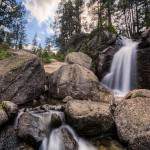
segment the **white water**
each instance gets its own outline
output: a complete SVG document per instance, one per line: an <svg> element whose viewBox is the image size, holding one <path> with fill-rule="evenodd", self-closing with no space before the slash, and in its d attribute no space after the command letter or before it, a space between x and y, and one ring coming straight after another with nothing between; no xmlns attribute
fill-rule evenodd
<svg viewBox="0 0 150 150"><path fill-rule="evenodd" d="M61 128L55 129L53 130L50 135L49 140L46 138L44 139L40 148L40 150L65 150L64 144L63 142L63 138L61 130L62 129L64 128L68 130L71 135L72 135L74 139L78 144L79 148L78 146L78 150L97 150L96 148L84 140L78 137L75 133L72 128L67 125L64 125L60 127Z"/></svg>
<svg viewBox="0 0 150 150"><path fill-rule="evenodd" d="M137 49L137 45L138 43L126 38L121 39L123 43L123 47L115 54L111 65L111 69L109 73L103 78L102 83L109 88L113 90L115 95L119 96L123 96L129 92L131 90L135 88L136 84L136 69Z"/></svg>
<svg viewBox="0 0 150 150"><path fill-rule="evenodd" d="M78 137L74 131L70 126L64 124L66 123L64 122L62 123L65 125L63 125L60 127L56 129L53 129L51 132L49 137L44 139L41 145L40 150L65 150L65 148L63 138L62 132L61 130L65 128L72 136L75 141L77 142L78 146L78 150L97 150L96 148L84 140ZM62 114L58 114L60 113L57 114L62 116ZM63 121L66 119L62 119Z"/></svg>

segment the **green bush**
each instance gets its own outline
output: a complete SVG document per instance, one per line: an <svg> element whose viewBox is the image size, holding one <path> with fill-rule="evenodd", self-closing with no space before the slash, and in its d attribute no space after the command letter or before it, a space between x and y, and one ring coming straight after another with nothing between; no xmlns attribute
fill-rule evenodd
<svg viewBox="0 0 150 150"><path fill-rule="evenodd" d="M6 59L7 58L11 56L11 54L6 50L8 49L2 48L0 46L0 60Z"/></svg>

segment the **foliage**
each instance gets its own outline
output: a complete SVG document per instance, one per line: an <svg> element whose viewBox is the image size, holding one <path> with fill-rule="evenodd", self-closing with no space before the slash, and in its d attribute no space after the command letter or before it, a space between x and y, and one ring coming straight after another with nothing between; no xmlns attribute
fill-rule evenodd
<svg viewBox="0 0 150 150"><path fill-rule="evenodd" d="M10 57L11 55L8 51L7 47L8 49L7 45L1 45L0 48L0 60L2 60Z"/></svg>
<svg viewBox="0 0 150 150"><path fill-rule="evenodd" d="M0 5L0 27L3 27L0 30L0 43L6 42L11 46L15 46L17 48L22 49L22 47L25 42L26 37L25 30L26 23L25 16L26 11L24 5L23 6L22 2L17 2L17 0L2 0L2 3ZM6 30L7 28L7 32Z"/></svg>
<svg viewBox="0 0 150 150"><path fill-rule="evenodd" d="M60 1L58 9L56 19L54 27L55 27L55 30L58 30L58 28L60 32L56 32L57 41L59 44L62 50L66 50L66 45L67 47L68 42L73 35L76 34L80 34L81 32L81 20L80 16L82 12L82 10L83 0L72 0L64 1L66 0L62 0Z"/></svg>
<svg viewBox="0 0 150 150"><path fill-rule="evenodd" d="M55 54L51 52L43 51L45 52L41 52L37 53L37 54L40 58L43 63L50 63L54 60L60 61L64 61L64 54L60 53Z"/></svg>

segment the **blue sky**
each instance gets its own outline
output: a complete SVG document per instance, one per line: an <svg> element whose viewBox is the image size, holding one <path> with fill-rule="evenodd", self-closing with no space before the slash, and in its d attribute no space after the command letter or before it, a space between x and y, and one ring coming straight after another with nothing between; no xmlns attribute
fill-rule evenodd
<svg viewBox="0 0 150 150"><path fill-rule="evenodd" d="M27 25L26 29L27 37L27 42L28 44L32 44L32 41L35 34L39 35L38 36L37 41L43 45L44 45L45 41L45 38L54 35L54 32L52 28L50 28L50 24L52 23L54 19L55 13L57 9L58 4L60 0L17 0L19 1L17 2L22 1L27 11L27 15L26 13L27 19Z"/></svg>

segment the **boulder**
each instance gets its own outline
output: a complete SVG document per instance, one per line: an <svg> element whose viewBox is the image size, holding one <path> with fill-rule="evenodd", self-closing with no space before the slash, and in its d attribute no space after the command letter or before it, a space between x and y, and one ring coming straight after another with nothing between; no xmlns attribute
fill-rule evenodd
<svg viewBox="0 0 150 150"><path fill-rule="evenodd" d="M68 101L68 104L67 102L65 112L67 120L67 121L71 126L75 128L80 135L85 136L95 136L100 134L107 133L114 127L114 123L112 115L109 108L109 105L105 103L96 102L84 100L71 100L73 101Z"/></svg>
<svg viewBox="0 0 150 150"><path fill-rule="evenodd" d="M0 130L0 150L35 150L32 147L26 144L17 137L17 133L13 126L10 125L5 127L4 126L3 130Z"/></svg>
<svg viewBox="0 0 150 150"><path fill-rule="evenodd" d="M13 116L14 118L14 116L18 111L17 105L11 102L7 101L2 101L4 102L0 103L0 126L1 126L7 122L9 121L9 118L10 120Z"/></svg>
<svg viewBox="0 0 150 150"><path fill-rule="evenodd" d="M78 64L89 69L91 68L92 63L92 59L87 55L81 52L73 52L71 53L70 53L66 56L65 61L66 62L70 64Z"/></svg>
<svg viewBox="0 0 150 150"><path fill-rule="evenodd" d="M0 100L2 101L6 100L7 101L11 101L15 103L16 104L21 105L31 101L36 98L42 93L44 89L45 79L45 74L44 69L39 60L36 56L30 53L23 51L19 52L18 50L17 52L13 52L13 55L7 59L1 60L0 61Z"/></svg>
<svg viewBox="0 0 150 150"><path fill-rule="evenodd" d="M15 104L9 101L3 101L2 104L3 109L5 110L9 118L10 117L11 117L15 115L16 113L17 115L18 110L18 106Z"/></svg>
<svg viewBox="0 0 150 150"><path fill-rule="evenodd" d="M63 66L58 70L52 74L49 80L49 91L50 95L54 98L61 99L65 98L66 96L70 96L76 99L82 99L80 100L89 99L93 101L103 101L109 103L112 101L113 97L113 96L110 91L109 91L100 84L98 79L93 72L84 67L81 66L77 64L72 64L74 65L67 65Z"/></svg>
<svg viewBox="0 0 150 150"><path fill-rule="evenodd" d="M9 119L7 114L4 109L0 106L0 126L1 126L6 123Z"/></svg>
<svg viewBox="0 0 150 150"><path fill-rule="evenodd" d="M139 48L143 48L150 47L150 26L149 28L145 30L142 34L142 38L140 43L139 44Z"/></svg>
<svg viewBox="0 0 150 150"><path fill-rule="evenodd" d="M55 111L35 110L27 110L26 112L22 113L18 119L17 124L18 136L28 141L30 141L34 143L37 143L43 141L44 138L48 136L47 135L49 132L50 127L55 127L56 124L56 127L60 126L62 123L62 113L60 112Z"/></svg>
<svg viewBox="0 0 150 150"><path fill-rule="evenodd" d="M150 58L149 60L150 56L150 28L148 29L143 33L142 37L142 41L139 43L137 55L137 61L138 65L137 63L138 69L137 67L138 75L138 87L141 88L150 89L150 77L149 79L150 73Z"/></svg>
<svg viewBox="0 0 150 150"><path fill-rule="evenodd" d="M99 78L101 81L105 75L110 71L111 64L113 59L113 57L118 50L118 48L110 46L108 47L102 51L98 53L95 63L96 64L95 66L96 74Z"/></svg>
<svg viewBox="0 0 150 150"><path fill-rule="evenodd" d="M139 94L137 93L139 92L135 91L136 94L133 93L126 97L129 99L124 99L123 101L119 103L115 110L114 115L117 129L119 138L121 140L129 145L130 149L135 150L139 149L142 150L146 150L150 149L150 116L149 118L150 110L150 98L146 97L148 96L144 94L144 91L143 94Z"/></svg>

